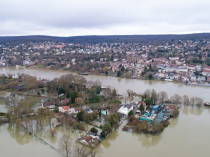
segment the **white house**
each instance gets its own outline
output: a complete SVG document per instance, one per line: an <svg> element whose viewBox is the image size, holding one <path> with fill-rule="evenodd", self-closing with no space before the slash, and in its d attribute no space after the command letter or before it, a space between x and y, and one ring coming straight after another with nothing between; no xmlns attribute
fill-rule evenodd
<svg viewBox="0 0 210 157"><path fill-rule="evenodd" d="M202 73L204 76L210 76L210 70L203 70Z"/></svg>
<svg viewBox="0 0 210 157"><path fill-rule="evenodd" d="M192 74L190 77L191 82L192 81L196 81L197 80L196 75Z"/></svg>
<svg viewBox="0 0 210 157"><path fill-rule="evenodd" d="M61 106L58 108L60 110L58 111L64 113L67 112L69 113L70 107L68 106Z"/></svg>
<svg viewBox="0 0 210 157"><path fill-rule="evenodd" d="M122 105L118 111L118 113L126 115L128 115L128 114L132 109L133 111L133 105L132 104L128 104L130 105L123 106Z"/></svg>
<svg viewBox="0 0 210 157"><path fill-rule="evenodd" d="M169 57L169 60L176 61L174 60L179 60L179 57Z"/></svg>
<svg viewBox="0 0 210 157"><path fill-rule="evenodd" d="M70 108L69 110L69 114L77 113L79 112L76 112L75 108Z"/></svg>

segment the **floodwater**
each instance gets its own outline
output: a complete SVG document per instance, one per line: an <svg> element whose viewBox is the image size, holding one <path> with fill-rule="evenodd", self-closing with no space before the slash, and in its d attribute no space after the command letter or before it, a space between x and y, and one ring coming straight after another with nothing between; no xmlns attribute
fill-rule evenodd
<svg viewBox="0 0 210 157"><path fill-rule="evenodd" d="M210 125L209 121L210 119L210 110L206 109L187 107L183 107L180 111L179 117L170 121L170 125L164 130L162 134L158 135L150 135L138 134L127 132L122 131L123 125L117 130L107 139L103 141L99 148L99 156L102 157L114 156L115 157L136 157L140 156L153 157L178 157L176 156L185 157L205 157L209 156L210 152L209 146L210 144L210 133L209 135Z"/></svg>
<svg viewBox="0 0 210 157"><path fill-rule="evenodd" d="M44 157L48 156L53 157L60 157L62 156L55 151L42 144L31 136L27 133L25 133L25 134L13 128L7 124L5 124L0 126L0 144L1 156L4 157Z"/></svg>
<svg viewBox="0 0 210 157"><path fill-rule="evenodd" d="M122 128L126 121L115 131L105 140L98 146L96 150L98 157L129 157L127 156L136 157L140 156L153 157L155 156L160 157L175 157L179 156L192 157L207 157L210 152L209 146L210 144L210 133L209 135L210 125L209 121L210 117L210 108L200 108L194 107L188 106L190 107L183 107L180 109L180 113L179 117L175 119L171 119L170 124L164 131L161 135L150 135L138 134L127 132L122 131ZM7 124L5 124L0 126L0 142L1 154L5 157L17 156L26 157L30 156L31 157L43 157L47 156L56 157L61 157L61 155L56 152L45 145L34 139L26 133L25 134L13 128ZM54 146L58 148L58 142L62 134L73 134L69 131L59 128L55 137L53 138L46 132L38 133L37 135L43 138L49 143ZM72 136L78 137L78 132Z"/></svg>
<svg viewBox="0 0 210 157"><path fill-rule="evenodd" d="M108 76L93 75L89 75L87 76L83 76L89 81L94 81L99 80L102 84L104 86L110 86L111 88L115 88L119 94L125 95L126 94L128 89L133 91L137 93L143 93L145 90L150 89L154 89L158 92L163 91L167 92L167 93L169 97L175 95L173 94L178 94L182 96L184 95L188 95L190 97L195 96L193 97L198 97L202 98L205 102L210 102L210 87L198 86L192 85L188 85L181 83L170 82L164 81L144 80L130 79L120 78ZM59 77L66 74L77 74L72 72L64 71L53 70L35 69L27 69L5 68L0 68L0 74L10 74L17 75L22 73L27 74L34 76L35 76L39 79L46 79L51 80Z"/></svg>
<svg viewBox="0 0 210 157"><path fill-rule="evenodd" d="M188 106L190 107L181 107L179 117L175 119L171 119L170 124L160 135L151 135L137 134L129 132L123 132L122 128L126 121L104 141L97 147L97 156L102 157L137 157L141 156L150 157L175 157L179 156L192 157L207 157L210 153L209 144L210 146L210 122L209 124L210 116L210 108L205 108L202 106L201 108ZM103 86L110 86L117 89L118 93L124 94L128 88L136 92L142 92L148 89L154 89L157 91L166 91L169 96L176 94L201 97L206 101L210 101L210 87L190 86L183 84L170 82L156 81L147 81L127 79L122 79L111 77L88 75L90 76L84 76L89 80L100 80ZM16 156L27 157L36 157L38 156L43 157L47 156L56 157L60 157L60 154L32 138L31 136L19 132L11 128L8 124L0 125L0 144L1 156L6 157ZM20 73L24 73L42 78L53 79L69 72L57 71L22 69L21 70L13 69L5 69L0 69L0 74L5 73L10 73L15 74ZM42 136L50 143L55 146L57 146L57 142L59 138L65 131L60 131L55 139L51 139L49 136Z"/></svg>

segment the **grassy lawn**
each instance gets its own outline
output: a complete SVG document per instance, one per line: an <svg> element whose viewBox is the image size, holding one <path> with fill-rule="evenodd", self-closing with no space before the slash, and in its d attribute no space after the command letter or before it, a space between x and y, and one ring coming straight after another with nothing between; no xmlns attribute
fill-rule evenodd
<svg viewBox="0 0 210 157"><path fill-rule="evenodd" d="M34 65L34 67L39 68L44 68L44 66L42 65Z"/></svg>

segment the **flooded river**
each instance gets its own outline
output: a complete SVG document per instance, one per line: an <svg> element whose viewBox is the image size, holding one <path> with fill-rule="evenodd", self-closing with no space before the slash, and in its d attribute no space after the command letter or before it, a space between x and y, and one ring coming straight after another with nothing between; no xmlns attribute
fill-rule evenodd
<svg viewBox="0 0 210 157"><path fill-rule="evenodd" d="M210 146L210 108L201 107L201 108L188 106L190 107L181 107L179 117L175 119L171 119L170 124L161 135L151 135L137 134L129 132L122 132L123 123L118 129L99 145L97 149L97 156L102 157L137 157L141 156L150 157L175 157L179 156L190 157L207 157L210 153L209 144ZM176 93L180 95L197 96L202 98L206 101L210 101L210 87L190 86L183 84L170 82L156 81L147 81L127 79L122 79L111 77L88 75L90 76L84 76L89 80L100 80L104 86L110 86L117 89L120 94L125 94L127 89L130 89L136 92L142 92L148 89L154 89L157 91L166 91L169 96L176 94ZM58 153L35 140L30 136L26 134L22 134L12 129L6 124L0 126L0 144L1 156L6 157L16 156L27 157L44 157L48 156L55 157L61 157ZM7 73L17 74L18 73L24 73L42 78L53 79L69 72L57 71L41 70L23 69L19 70L15 69L4 69L0 69L0 74ZM52 138L52 140L48 139L49 142L56 143Z"/></svg>
<svg viewBox="0 0 210 157"><path fill-rule="evenodd" d="M169 97L175 94L178 94L182 96L184 95L188 95L189 97L196 96L202 98L205 102L208 101L210 102L210 87L198 86L190 85L186 85L182 83L168 82L164 81L144 80L130 79L120 78L108 76L92 75L87 75L89 76L84 76L88 81L92 81L99 80L102 84L104 86L109 86L116 89L118 93L123 95L126 94L127 90L129 89L134 91L137 93L143 93L145 90L150 89L155 89L157 92L164 91L169 95ZM55 78L57 78L65 74L69 74L71 72L65 71L46 70L42 69L28 69L4 68L0 68L0 74L11 74L16 75L19 73L24 73L30 75L35 76L39 79L47 79L51 80ZM73 73L71 74L75 74L77 73Z"/></svg>

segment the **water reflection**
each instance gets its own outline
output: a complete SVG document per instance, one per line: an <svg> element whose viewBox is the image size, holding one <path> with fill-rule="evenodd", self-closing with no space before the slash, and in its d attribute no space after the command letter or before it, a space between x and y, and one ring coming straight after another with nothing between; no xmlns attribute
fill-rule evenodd
<svg viewBox="0 0 210 157"><path fill-rule="evenodd" d="M3 131L3 125L0 125L0 135Z"/></svg>
<svg viewBox="0 0 210 157"><path fill-rule="evenodd" d="M188 115L189 113L188 109L189 111L189 107L188 106L184 106L184 107L180 109L183 114Z"/></svg>
<svg viewBox="0 0 210 157"><path fill-rule="evenodd" d="M154 83L155 85L155 81L152 82L150 79L148 82L149 85L152 85Z"/></svg>
<svg viewBox="0 0 210 157"><path fill-rule="evenodd" d="M203 112L204 111L202 107L192 106L184 106L181 108L181 112L187 115L190 114L197 115L198 116L202 114Z"/></svg>
<svg viewBox="0 0 210 157"><path fill-rule="evenodd" d="M208 106L208 110L210 114L210 108Z"/></svg>
<svg viewBox="0 0 210 157"><path fill-rule="evenodd" d="M174 118L170 120L170 123L168 127L171 128L175 128L177 125L179 120L178 116L177 118Z"/></svg>
<svg viewBox="0 0 210 157"><path fill-rule="evenodd" d="M49 130L46 136L45 136L48 141L50 141L51 144L56 144L57 143L59 139L58 136L54 135L56 136L52 136L50 132L50 130Z"/></svg>
<svg viewBox="0 0 210 157"><path fill-rule="evenodd" d="M104 140L102 143L102 145L106 148L108 148L112 145L111 144L108 140Z"/></svg>
<svg viewBox="0 0 210 157"><path fill-rule="evenodd" d="M197 116L202 114L203 111L204 110L199 107L191 107L189 110L190 113L194 115L198 115Z"/></svg>
<svg viewBox="0 0 210 157"><path fill-rule="evenodd" d="M138 137L138 141L140 141L143 147L148 148L154 146L158 144L162 138L162 134L157 135L143 134L139 134L141 135L136 134Z"/></svg>
<svg viewBox="0 0 210 157"><path fill-rule="evenodd" d="M118 137L119 133L118 134L119 128L116 130L105 139L102 143L102 144L105 148L109 148L111 145L111 141L113 141Z"/></svg>
<svg viewBox="0 0 210 157"><path fill-rule="evenodd" d="M123 79L119 78L117 80L118 82L122 82L120 81ZM126 81L127 83L127 78Z"/></svg>
<svg viewBox="0 0 210 157"><path fill-rule="evenodd" d="M30 135L29 134L18 127L17 126L8 124L8 125L7 129L11 137L15 139L16 140L18 144L22 145L27 144L30 142L34 141L32 136Z"/></svg>

